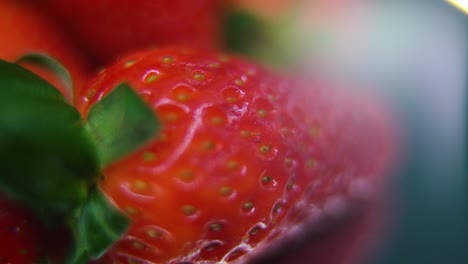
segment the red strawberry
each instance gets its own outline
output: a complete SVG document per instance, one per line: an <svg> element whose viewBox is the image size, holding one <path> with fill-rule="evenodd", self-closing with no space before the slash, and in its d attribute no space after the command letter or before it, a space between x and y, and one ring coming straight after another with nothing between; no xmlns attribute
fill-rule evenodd
<svg viewBox="0 0 468 264"><path fill-rule="evenodd" d="M82 59L60 33L56 26L44 16L38 12L21 0L2 0L0 3L0 59L11 61L15 61L19 58L27 54L34 53L42 53L54 57L66 66L70 72L73 78L75 87L78 88L82 86L88 74L86 66ZM23 65L42 77L49 81L65 94L66 89L63 84L57 76L43 68L33 65Z"/></svg>
<svg viewBox="0 0 468 264"><path fill-rule="evenodd" d="M385 116L380 108L364 99L359 99L317 81L299 82L277 76L252 63L239 58L197 50L172 48L138 53L125 58L102 72L81 95L76 105L85 117L91 107L121 82L128 82L154 110L163 122L163 132L142 150L106 168L100 187L115 204L130 216L133 222L128 232L102 259L102 263L182 263L194 262L201 263L230 262L260 254L278 244L285 243L310 227L317 228L331 219L345 219L356 201L372 196L371 190L381 180L391 152L389 126ZM318 254L334 254L332 250Z"/></svg>
<svg viewBox="0 0 468 264"><path fill-rule="evenodd" d="M76 43L82 46L89 53L89 58L99 63L112 61L118 56L138 49L170 44L189 44L193 46L208 47L219 47L220 39L221 0L144 0L140 1L126 0L79 0L73 1L51 0L36 1L51 15L56 18L59 23L64 26Z"/></svg>
<svg viewBox="0 0 468 264"><path fill-rule="evenodd" d="M40 240L42 230L39 222L33 215L23 208L14 204L10 201L0 196L0 263L5 264L20 264L39 263L40 258L42 253Z"/></svg>

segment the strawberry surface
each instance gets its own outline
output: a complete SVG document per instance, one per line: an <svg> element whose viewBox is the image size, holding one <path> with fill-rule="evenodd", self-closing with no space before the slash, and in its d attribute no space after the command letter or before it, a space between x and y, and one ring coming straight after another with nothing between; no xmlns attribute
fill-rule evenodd
<svg viewBox="0 0 468 264"><path fill-rule="evenodd" d="M90 61L94 61L98 64L115 60L117 56L143 48L171 44L183 44L202 47L218 47L220 43L221 7L223 1L215 0L142 0L138 1L128 0L79 0L73 1L51 0L35 1L62 26L69 32L70 37L88 53Z"/></svg>
<svg viewBox="0 0 468 264"><path fill-rule="evenodd" d="M0 3L0 59L6 60L12 62L27 54L36 53L46 54L53 57L65 65L69 71L73 79L75 88L78 89L84 84L84 80L88 78L89 71L86 64L81 57L59 30L47 17L40 13L23 0L2 0ZM24 64L24 66L47 80L69 97L72 96L66 92L67 89L58 77L58 76L44 68L36 65Z"/></svg>
<svg viewBox="0 0 468 264"><path fill-rule="evenodd" d="M39 263L42 252L41 245L41 234L42 230L39 221L29 212L23 208L0 196L0 263L5 264L20 264Z"/></svg>
<svg viewBox="0 0 468 264"><path fill-rule="evenodd" d="M163 126L161 134L142 149L130 156L107 167L99 184L108 197L133 220L130 229L99 262L106 263L210 263L242 261L283 243L320 222L346 217L357 201L371 197L373 188L379 185L389 159L392 147L389 125L385 112L378 105L322 82L287 78L275 75L255 64L237 57L194 49L169 48L140 52L127 57L101 72L80 95L75 103L85 118L91 106L122 82L127 82L140 94L161 120ZM332 250L319 254L334 254Z"/></svg>

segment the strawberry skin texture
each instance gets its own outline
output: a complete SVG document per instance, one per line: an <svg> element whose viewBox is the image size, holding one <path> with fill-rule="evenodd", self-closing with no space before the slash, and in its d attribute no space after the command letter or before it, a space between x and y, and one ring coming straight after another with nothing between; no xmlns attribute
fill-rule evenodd
<svg viewBox="0 0 468 264"><path fill-rule="evenodd" d="M220 36L223 0L141 0L137 1L129 0L77 0L73 1L51 0L35 1L49 14L70 33L70 37L84 49L89 56L89 60L94 61L98 64L112 62L119 56L139 49L172 44L180 44L206 48L215 48L220 46L221 42Z"/></svg>
<svg viewBox="0 0 468 264"><path fill-rule="evenodd" d="M0 196L0 263L5 264L24 264L39 263L42 251L41 246L41 241L42 227L39 222L30 212L6 199Z"/></svg>
<svg viewBox="0 0 468 264"><path fill-rule="evenodd" d="M368 188L379 184L388 161L392 143L386 118L380 108L361 100L351 100L352 96L318 81L303 82L277 76L255 64L233 56L191 49L167 48L162 50L146 51L128 56L100 73L80 95L76 104L84 117L92 106L121 82L128 82L154 110L163 125L161 134L141 150L105 168L100 186L110 199L132 219L132 225L123 238L101 259L100 263L210 263L242 261L252 254L268 250L271 246L286 240L291 230L303 229L315 219L344 217L351 208L354 200L369 193ZM330 251L319 254L334 254Z"/></svg>
<svg viewBox="0 0 468 264"><path fill-rule="evenodd" d="M54 24L23 0L2 0L0 3L0 59L12 62L27 54L34 53L42 53L53 57L62 63L69 70L74 82L75 89L79 89L85 82L88 78L89 71L87 66L80 55L72 48L72 44L62 36L57 28ZM63 93L66 89L60 80L52 73L40 67L33 65L23 65L51 83L55 86Z"/></svg>

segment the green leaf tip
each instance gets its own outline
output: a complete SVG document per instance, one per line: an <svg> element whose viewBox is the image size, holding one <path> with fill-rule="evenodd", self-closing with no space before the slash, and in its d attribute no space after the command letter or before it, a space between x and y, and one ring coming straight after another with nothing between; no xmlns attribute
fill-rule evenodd
<svg viewBox="0 0 468 264"><path fill-rule="evenodd" d="M98 156L100 160L101 167L104 167L113 161L120 159L127 155L155 137L160 128L160 124L152 110L129 85L123 83L119 85L104 98L90 109L86 125L88 131L97 146Z"/></svg>
<svg viewBox="0 0 468 264"><path fill-rule="evenodd" d="M130 219L111 203L103 193L96 187L91 190L87 201L82 208L78 220L73 228L75 231L75 250L66 264L85 264L90 257L96 259L102 256L127 230L130 224Z"/></svg>
<svg viewBox="0 0 468 264"><path fill-rule="evenodd" d="M14 62L18 64L25 63L37 65L50 71L56 75L61 81L64 85L67 98L73 103L73 98L74 94L72 78L70 73L59 61L52 57L48 55L41 53L31 53L23 56L19 58Z"/></svg>
<svg viewBox="0 0 468 264"><path fill-rule="evenodd" d="M0 172L0 191L12 199L30 207L44 218L54 215L65 215L77 205L83 203L87 196L88 189L99 174L99 170L95 148L84 128L84 123L76 109L67 103L62 95L50 84L31 72L15 64L0 60L0 150Z"/></svg>
<svg viewBox="0 0 468 264"><path fill-rule="evenodd" d="M265 41L265 24L263 20L252 13L248 11L240 10L233 10L226 15L224 19L224 36L228 50L246 55L251 56L257 46Z"/></svg>
<svg viewBox="0 0 468 264"><path fill-rule="evenodd" d="M0 99L8 99L7 95L13 93L26 98L26 97L33 98L36 100L61 101L65 103L66 101L62 94L58 90L45 80L28 70L16 64L1 60L0 61Z"/></svg>

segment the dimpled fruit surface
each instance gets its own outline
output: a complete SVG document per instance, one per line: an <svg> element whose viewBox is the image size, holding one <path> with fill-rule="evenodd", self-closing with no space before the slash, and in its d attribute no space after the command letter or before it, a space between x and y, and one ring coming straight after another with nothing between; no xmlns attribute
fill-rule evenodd
<svg viewBox="0 0 468 264"><path fill-rule="evenodd" d="M183 48L167 48L136 53L125 58L101 72L77 98L77 106L85 118L91 106L123 81L129 83L154 110L162 123L161 133L142 149L106 168L100 186L109 198L133 220L128 232L97 262L104 263L214 263L239 261L282 241L314 219L323 219L344 216L354 198L363 194L359 187L371 187L379 181L388 157L390 145L386 116L380 107L317 81L293 79L276 75L251 62L229 55Z"/></svg>

